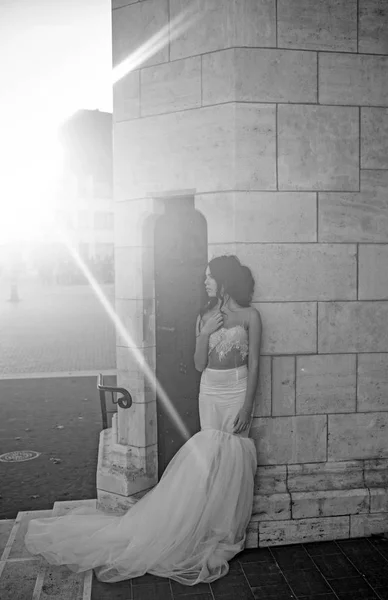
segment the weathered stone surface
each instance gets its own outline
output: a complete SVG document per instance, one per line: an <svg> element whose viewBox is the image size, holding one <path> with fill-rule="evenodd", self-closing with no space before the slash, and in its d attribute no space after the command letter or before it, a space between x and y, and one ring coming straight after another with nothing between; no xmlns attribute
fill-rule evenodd
<svg viewBox="0 0 388 600"><path fill-rule="evenodd" d="M195 206L197 210L203 214L207 221L208 235L208 244L214 244L235 242L235 222L236 192L217 192L219 193L201 194L195 195Z"/></svg>
<svg viewBox="0 0 388 600"><path fill-rule="evenodd" d="M118 346L117 345L116 350L117 378L117 385L128 390L130 393L134 402L149 402L155 400L155 379L152 370L155 366L152 353L147 349L142 350ZM151 380L143 371L144 367L149 375L152 373Z"/></svg>
<svg viewBox="0 0 388 600"><path fill-rule="evenodd" d="M384 488L372 488L370 491L370 513L388 513L388 492L386 487Z"/></svg>
<svg viewBox="0 0 388 600"><path fill-rule="evenodd" d="M316 102L317 96L317 79L316 75L317 63L316 53L302 51L290 52L282 50L260 48L237 48L204 55L203 60L203 101L204 105L233 101L266 102Z"/></svg>
<svg viewBox="0 0 388 600"><path fill-rule="evenodd" d="M370 488L375 487L381 487L388 488L388 459L372 459L370 460L364 460L364 473L365 485Z"/></svg>
<svg viewBox="0 0 388 600"><path fill-rule="evenodd" d="M256 303L255 306L260 312L262 319L263 327L261 353L265 355L282 354L315 353L317 346L317 329L316 324L317 316L316 303L310 302L298 302L294 303L290 302L276 303Z"/></svg>
<svg viewBox="0 0 388 600"><path fill-rule="evenodd" d="M122 410L118 424L118 443L139 447L146 447L157 444L157 428L156 401L151 402L134 402L129 410Z"/></svg>
<svg viewBox="0 0 388 600"><path fill-rule="evenodd" d="M141 348L147 346L155 346L155 302L152 298L140 300L124 299L116 298L116 312L121 322L122 327L116 331L116 345L130 348Z"/></svg>
<svg viewBox="0 0 388 600"><path fill-rule="evenodd" d="M135 70L128 73L116 82L113 87L113 114L115 122L118 122L130 119L138 118L140 115L140 70Z"/></svg>
<svg viewBox="0 0 388 600"><path fill-rule="evenodd" d="M360 412L365 411L388 411L388 353L373 353L371 354L359 354L358 361L358 387L357 394L358 406L357 410Z"/></svg>
<svg viewBox="0 0 388 600"><path fill-rule="evenodd" d="M364 301L362 302L336 302L318 303L318 353L382 352L388 352L388 303L383 301Z"/></svg>
<svg viewBox="0 0 388 600"><path fill-rule="evenodd" d="M321 462L326 460L326 416L322 415L315 416L259 418L253 420L251 431L251 436L254 440L257 448L258 464L263 465L269 465L310 462Z"/></svg>
<svg viewBox="0 0 388 600"><path fill-rule="evenodd" d="M357 298L356 281L356 245L285 244L250 244L238 244L238 254L243 263L248 265L251 269L256 281L256 297L262 301L333 300L351 300Z"/></svg>
<svg viewBox="0 0 388 600"><path fill-rule="evenodd" d="M235 111L235 135L234 139L235 147L235 175L234 186L239 190L276 190L276 109L275 105L236 104Z"/></svg>
<svg viewBox="0 0 388 600"><path fill-rule="evenodd" d="M258 466L255 476L255 493L262 495L283 494L287 493L287 487L286 483L287 477L287 470L291 465L288 466L284 465L278 465L274 466Z"/></svg>
<svg viewBox="0 0 388 600"><path fill-rule="evenodd" d="M260 522L264 521L283 520L291 518L291 497L289 493L281 493L283 494L261 495L259 494L254 496L253 505L253 514L258 515Z"/></svg>
<svg viewBox="0 0 388 600"><path fill-rule="evenodd" d="M388 54L388 38L387 34L388 26L388 6L386 0L368 0L360 3L359 12L358 52L365 53Z"/></svg>
<svg viewBox="0 0 388 600"><path fill-rule="evenodd" d="M134 57L134 52L140 51L143 45L168 25L168 0L148 0L144 2L131 3L112 12L113 65L116 66L125 60ZM168 43L159 49L145 60L145 56L141 55L142 58L132 61L137 64L131 64L131 69L169 61Z"/></svg>
<svg viewBox="0 0 388 600"><path fill-rule="evenodd" d="M375 245L359 245L359 293L358 298L361 300L375 299L376 300L388 300L388 244L384 245Z"/></svg>
<svg viewBox="0 0 388 600"><path fill-rule="evenodd" d="M319 205L318 240L322 242L388 242L388 171L361 170L361 193L319 193Z"/></svg>
<svg viewBox="0 0 388 600"><path fill-rule="evenodd" d="M345 539L349 538L349 516L340 516L336 517L326 517L307 519L265 522L259 523L259 547L281 545L297 543L305 543L330 540Z"/></svg>
<svg viewBox="0 0 388 600"><path fill-rule="evenodd" d="M363 488L358 489L342 490L331 490L304 492L295 492L291 494L292 498L292 518L297 519L327 516L339 516L343 515L356 514L369 511L369 494L367 489Z"/></svg>
<svg viewBox="0 0 388 600"><path fill-rule="evenodd" d="M343 355L331 355L301 356L297 357L297 389L296 410L297 414L311 414L345 412L354 412L356 408L356 354Z"/></svg>
<svg viewBox="0 0 388 600"><path fill-rule="evenodd" d="M109 492L101 489L97 489L97 505L98 509L118 515L123 515L146 493L150 492L150 489L146 490L127 496L122 495L114 492Z"/></svg>
<svg viewBox="0 0 388 600"><path fill-rule="evenodd" d="M253 515L248 525L246 533L245 548L257 548L259 544L258 538L258 534L259 524L258 517L257 515Z"/></svg>
<svg viewBox="0 0 388 600"><path fill-rule="evenodd" d="M115 125L114 150L116 154L115 191L117 200L145 197L175 189L196 190L196 193L238 189L272 189L276 188L275 123L275 105L228 104L220 106L197 109L122 122Z"/></svg>
<svg viewBox="0 0 388 600"><path fill-rule="evenodd" d="M112 4L112 10L126 6L140 1L142 0L111 0Z"/></svg>
<svg viewBox="0 0 388 600"><path fill-rule="evenodd" d="M278 114L278 156L279 190L359 190L359 120L358 109L350 107L298 105L279 105Z"/></svg>
<svg viewBox="0 0 388 600"><path fill-rule="evenodd" d="M259 375L259 381L256 394L254 416L258 417L261 416L271 416L271 390L272 386L271 377L271 356L260 356Z"/></svg>
<svg viewBox="0 0 388 600"><path fill-rule="evenodd" d="M161 113L177 111L185 109L197 107L201 105L201 57L197 57L189 58L147 68L141 70L141 115L144 116Z"/></svg>
<svg viewBox="0 0 388 600"><path fill-rule="evenodd" d="M276 46L275 0L247 0L243 3L232 0L225 0L221 3L217 0L198 0L193 7L191 0L170 0L170 17L172 21L181 14L187 12L186 22L190 25L178 37L171 42L171 60L236 46Z"/></svg>
<svg viewBox="0 0 388 600"><path fill-rule="evenodd" d="M349 490L363 487L364 483L363 476L363 461L342 461L340 462L330 462L294 465L288 465L287 488L290 492L305 492L335 490Z"/></svg>
<svg viewBox="0 0 388 600"><path fill-rule="evenodd" d="M365 514L355 515L350 515L350 538L359 537L369 537L370 535L382 533L386 532L388 527L388 512L386 513Z"/></svg>
<svg viewBox="0 0 388 600"><path fill-rule="evenodd" d="M235 238L237 242L316 242L316 194L311 192L275 192L236 192L235 199ZM229 218L225 210L223 220Z"/></svg>
<svg viewBox="0 0 388 600"><path fill-rule="evenodd" d="M345 2L341 0L292 0L278 0L277 18L278 22L278 47L303 48L315 50L332 50L353 52L357 51L357 0L349 0Z"/></svg>
<svg viewBox="0 0 388 600"><path fill-rule="evenodd" d="M137 299L150 298L154 297L154 285L149 285L153 277L153 262L146 260L149 255L146 248L138 247L115 247L115 299Z"/></svg>
<svg viewBox="0 0 388 600"><path fill-rule="evenodd" d="M286 357L273 357L272 378L272 416L295 415L295 356L288 356Z"/></svg>
<svg viewBox="0 0 388 600"><path fill-rule="evenodd" d="M329 415L328 420L328 456L329 460L341 460L383 458L388 457L388 444L387 440L388 416L388 412L376 412L364 414Z"/></svg>
<svg viewBox="0 0 388 600"><path fill-rule="evenodd" d="M319 101L324 104L340 104L360 106L386 106L388 102L388 57L367 55L326 53L321 53L319 63Z"/></svg>
<svg viewBox="0 0 388 600"><path fill-rule="evenodd" d="M361 168L366 169L388 169L388 108L363 107L361 110Z"/></svg>

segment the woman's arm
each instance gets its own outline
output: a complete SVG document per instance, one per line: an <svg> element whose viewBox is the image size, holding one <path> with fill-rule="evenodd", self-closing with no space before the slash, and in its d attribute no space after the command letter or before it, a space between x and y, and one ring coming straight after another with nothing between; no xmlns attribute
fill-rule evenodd
<svg viewBox="0 0 388 600"><path fill-rule="evenodd" d="M259 372L260 350L262 326L259 312L254 307L250 313L248 328L249 330L249 342L248 365L248 377L246 395L243 407L250 411L252 411L258 383Z"/></svg>
<svg viewBox="0 0 388 600"><path fill-rule="evenodd" d="M202 372L206 367L208 360L208 352L209 334L205 332L200 330L201 317L202 316L198 315L196 326L196 345L194 357L194 362L196 370Z"/></svg>

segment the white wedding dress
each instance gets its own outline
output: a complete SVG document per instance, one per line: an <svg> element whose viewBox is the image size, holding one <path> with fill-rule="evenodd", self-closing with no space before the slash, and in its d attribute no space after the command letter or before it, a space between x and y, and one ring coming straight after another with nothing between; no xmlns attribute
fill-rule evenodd
<svg viewBox="0 0 388 600"><path fill-rule="evenodd" d="M140 576L147 572L158 576L170 578L186 585L194 585L200 582L211 582L225 575L229 569L228 561L245 547L246 531L252 511L254 480L257 464L255 444L246 431L239 435L233 434L233 422L244 401L247 382L247 366L223 370L206 369L202 374L199 401L201 430L185 443L170 462L158 484L122 516L115 516L94 510L76 510L66 516L31 520L25 541L29 553L43 555L50 564L65 565L77 572L94 568L97 576L102 581L113 582ZM228 351L233 347L241 353L248 351L243 332L238 328L216 332L210 345Z"/></svg>

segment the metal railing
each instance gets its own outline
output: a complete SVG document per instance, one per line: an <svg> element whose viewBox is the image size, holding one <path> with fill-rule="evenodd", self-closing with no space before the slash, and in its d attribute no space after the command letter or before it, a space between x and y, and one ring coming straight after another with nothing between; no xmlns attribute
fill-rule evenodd
<svg viewBox="0 0 388 600"><path fill-rule="evenodd" d="M111 393L112 404L118 404L119 408L127 409L131 407L132 403L132 396L125 388L113 386L104 385L103 375L100 373L98 376L97 387L99 394L101 409L103 430L108 428L108 415L117 412L116 410L112 411L107 411L106 398L106 393ZM121 394L121 396L115 398L115 394Z"/></svg>

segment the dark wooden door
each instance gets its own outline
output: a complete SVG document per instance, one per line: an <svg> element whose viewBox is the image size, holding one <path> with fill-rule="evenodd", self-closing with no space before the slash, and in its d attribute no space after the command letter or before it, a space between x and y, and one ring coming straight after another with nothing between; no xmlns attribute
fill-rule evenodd
<svg viewBox="0 0 388 600"><path fill-rule="evenodd" d="M195 347L195 324L201 301L201 288L207 261L207 226L204 217L194 209L193 200L180 198L166 202L166 212L158 219L155 229L155 283L156 305L156 376L169 398L181 422L191 435L199 430L198 398L200 375L195 369L193 358ZM167 409L161 397L157 397L158 456L160 477L168 463L182 445L187 440Z"/></svg>

